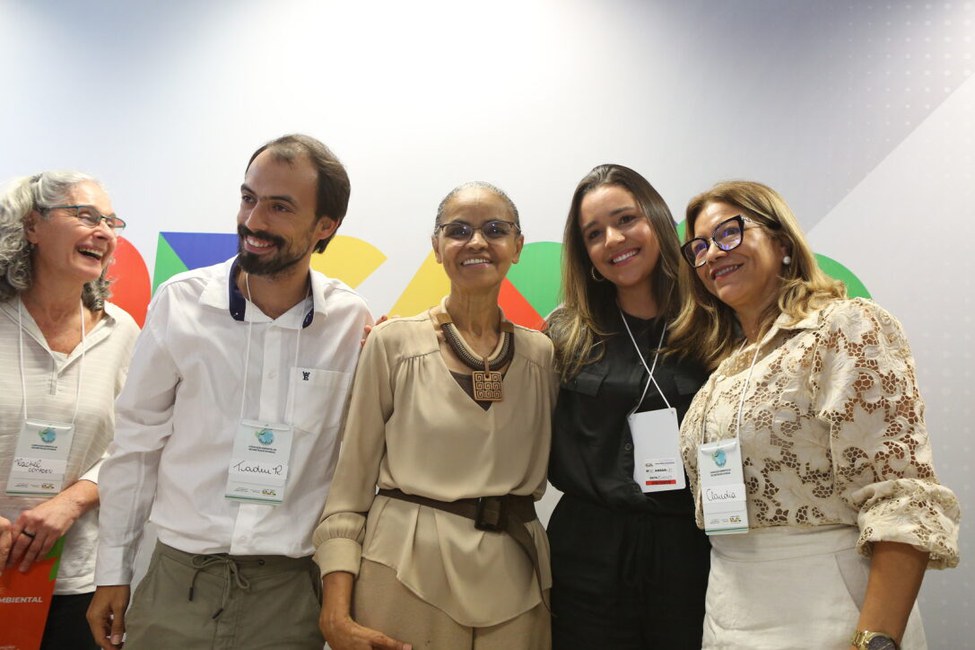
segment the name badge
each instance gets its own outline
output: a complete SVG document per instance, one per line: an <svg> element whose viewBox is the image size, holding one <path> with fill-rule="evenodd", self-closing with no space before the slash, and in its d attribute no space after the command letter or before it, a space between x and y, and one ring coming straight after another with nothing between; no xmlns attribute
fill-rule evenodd
<svg viewBox="0 0 975 650"><path fill-rule="evenodd" d="M69 423L60 423L29 419L24 421L20 431L6 489L7 495L30 496L49 496L58 494L62 488L66 471L68 455L73 441L74 427Z"/></svg>
<svg viewBox="0 0 975 650"><path fill-rule="evenodd" d="M285 496L293 434L292 429L288 424L269 423L244 420L239 423L229 469L226 498L240 501L276 505L281 504Z"/></svg>
<svg viewBox="0 0 975 650"><path fill-rule="evenodd" d="M633 441L634 467L633 478L640 486L643 493L647 493L683 489L686 484L685 475L679 449L679 428L676 410L670 408L631 414L627 417Z"/></svg>
<svg viewBox="0 0 975 650"><path fill-rule="evenodd" d="M706 534L711 535L748 533L747 492L744 482L740 447L738 438L731 439L703 444L698 448L698 465L701 487L701 496Z"/></svg>

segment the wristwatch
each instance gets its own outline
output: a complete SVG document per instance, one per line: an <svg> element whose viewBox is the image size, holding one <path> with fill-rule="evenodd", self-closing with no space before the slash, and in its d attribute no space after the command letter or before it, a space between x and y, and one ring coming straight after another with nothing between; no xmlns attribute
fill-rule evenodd
<svg viewBox="0 0 975 650"><path fill-rule="evenodd" d="M851 644L859 650L898 650L898 647L893 638L883 633L875 632L864 630L860 630L855 633L851 640Z"/></svg>

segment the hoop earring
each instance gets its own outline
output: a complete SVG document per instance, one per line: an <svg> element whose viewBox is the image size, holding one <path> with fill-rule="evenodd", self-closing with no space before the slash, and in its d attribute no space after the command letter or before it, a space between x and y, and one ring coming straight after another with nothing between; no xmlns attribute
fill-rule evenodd
<svg viewBox="0 0 975 650"><path fill-rule="evenodd" d="M605 277L598 273L598 272L593 265L590 270L590 274L593 280L597 282L601 282L605 281Z"/></svg>
<svg viewBox="0 0 975 650"><path fill-rule="evenodd" d="M791 256L787 255L783 257L782 262L783 265L787 266L791 264L792 260Z"/></svg>

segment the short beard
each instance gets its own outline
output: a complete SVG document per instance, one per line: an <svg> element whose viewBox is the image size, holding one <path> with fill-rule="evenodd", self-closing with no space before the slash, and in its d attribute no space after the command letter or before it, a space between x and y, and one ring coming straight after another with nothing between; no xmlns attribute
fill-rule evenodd
<svg viewBox="0 0 975 650"><path fill-rule="evenodd" d="M240 267L250 275L261 276L276 276L291 270L305 255L289 255L290 251L285 250L287 242L281 237L262 231L252 231L244 226L238 225L238 253L237 260ZM243 239L247 236L254 236L271 242L277 246L279 252L270 256L258 256L243 250Z"/></svg>

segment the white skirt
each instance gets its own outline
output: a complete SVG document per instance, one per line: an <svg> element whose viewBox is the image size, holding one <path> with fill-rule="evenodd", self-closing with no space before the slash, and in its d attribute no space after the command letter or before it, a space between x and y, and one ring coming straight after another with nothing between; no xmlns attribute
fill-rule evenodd
<svg viewBox="0 0 975 650"><path fill-rule="evenodd" d="M855 548L859 533L856 528L848 526L827 526L800 528L782 526L752 530L746 534L712 536L711 566L706 601L703 647L709 649L775 650L808 648L846 650L856 629L869 575L870 561L858 554ZM927 648L919 611L915 602L901 646L902 650L923 650Z"/></svg>

